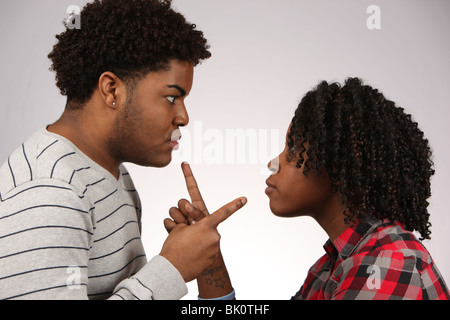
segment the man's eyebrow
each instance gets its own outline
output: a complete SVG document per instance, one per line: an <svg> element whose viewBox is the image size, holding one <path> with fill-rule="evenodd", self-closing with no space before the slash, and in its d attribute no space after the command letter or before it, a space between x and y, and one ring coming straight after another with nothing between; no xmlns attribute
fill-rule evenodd
<svg viewBox="0 0 450 320"><path fill-rule="evenodd" d="M177 89L180 93L180 94L182 97L186 95L186 91L184 89L177 85L169 85L166 87L170 88L174 88Z"/></svg>

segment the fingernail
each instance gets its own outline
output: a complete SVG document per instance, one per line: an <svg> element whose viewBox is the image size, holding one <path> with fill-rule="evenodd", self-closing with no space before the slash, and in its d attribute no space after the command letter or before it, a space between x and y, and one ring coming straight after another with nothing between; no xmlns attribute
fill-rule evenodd
<svg viewBox="0 0 450 320"><path fill-rule="evenodd" d="M247 203L247 199L246 198L242 198L244 199L241 199L242 206L243 206Z"/></svg>

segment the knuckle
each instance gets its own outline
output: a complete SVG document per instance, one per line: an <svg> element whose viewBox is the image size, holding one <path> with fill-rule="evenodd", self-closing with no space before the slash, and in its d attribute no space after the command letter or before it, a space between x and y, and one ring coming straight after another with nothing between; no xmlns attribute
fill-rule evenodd
<svg viewBox="0 0 450 320"><path fill-rule="evenodd" d="M198 189L197 185L188 185L187 188L188 191L194 191Z"/></svg>

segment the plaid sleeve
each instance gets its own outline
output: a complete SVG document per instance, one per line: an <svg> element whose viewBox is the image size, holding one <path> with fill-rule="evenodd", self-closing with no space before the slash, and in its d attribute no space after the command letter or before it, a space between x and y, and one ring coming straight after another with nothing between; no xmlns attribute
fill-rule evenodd
<svg viewBox="0 0 450 320"><path fill-rule="evenodd" d="M376 300L399 299L417 300L426 299L449 299L449 292L439 272L432 261L427 262L416 255L407 255L401 251L382 250L377 253L373 252L369 254L353 256L345 260L336 270L332 279L337 283L332 295L332 299L340 300L344 299L351 300L359 299L364 300Z"/></svg>

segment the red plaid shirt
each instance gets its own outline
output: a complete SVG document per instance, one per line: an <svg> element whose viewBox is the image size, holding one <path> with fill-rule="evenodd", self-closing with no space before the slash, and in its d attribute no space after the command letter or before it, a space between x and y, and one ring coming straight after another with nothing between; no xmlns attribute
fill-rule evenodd
<svg viewBox="0 0 450 320"><path fill-rule="evenodd" d="M358 223L353 227L349 228L334 241L328 240L324 247L326 254L313 265L310 270L303 286L293 299L319 300L324 299L363 299L368 300L383 299L441 299L446 300L450 299L450 293L442 277L428 252L419 240L417 240L411 232L405 230L401 223L391 223L387 220L382 221L374 218L368 218L364 222Z"/></svg>

